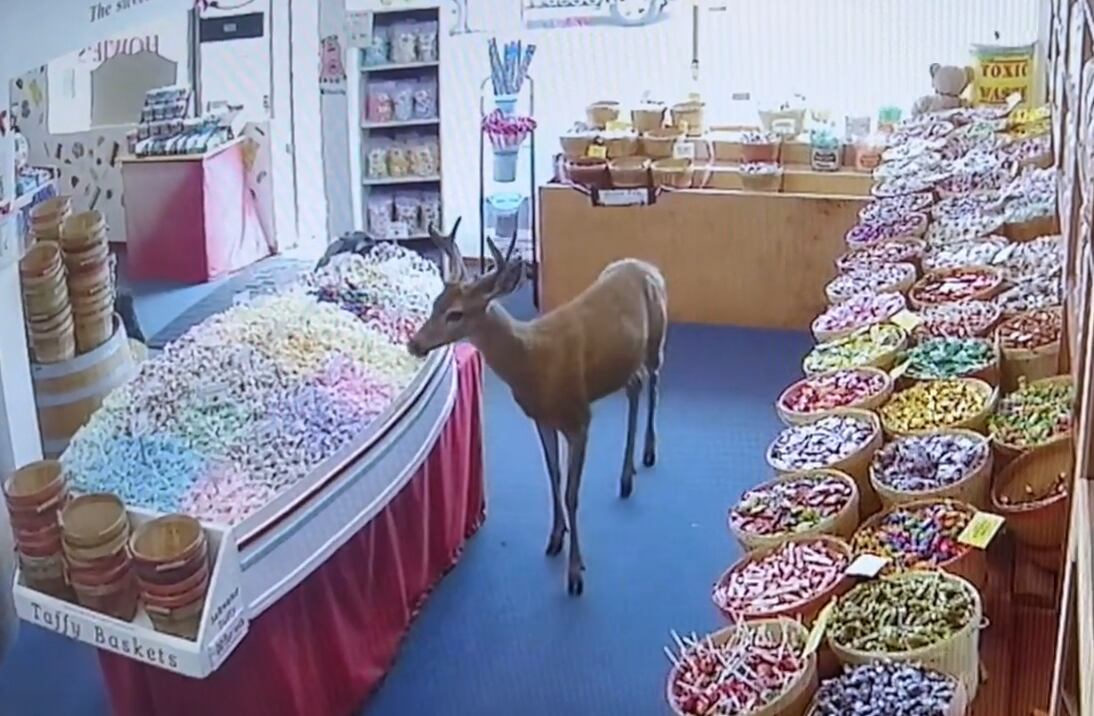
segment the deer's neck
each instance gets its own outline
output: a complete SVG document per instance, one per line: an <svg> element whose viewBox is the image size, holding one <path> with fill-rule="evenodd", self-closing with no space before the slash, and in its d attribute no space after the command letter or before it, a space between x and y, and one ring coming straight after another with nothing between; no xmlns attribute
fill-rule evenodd
<svg viewBox="0 0 1094 716"><path fill-rule="evenodd" d="M528 324L514 318L501 306L493 301L486 309L481 325L470 337L471 342L481 351L486 362L511 388L518 391L533 370L531 353L528 337Z"/></svg>

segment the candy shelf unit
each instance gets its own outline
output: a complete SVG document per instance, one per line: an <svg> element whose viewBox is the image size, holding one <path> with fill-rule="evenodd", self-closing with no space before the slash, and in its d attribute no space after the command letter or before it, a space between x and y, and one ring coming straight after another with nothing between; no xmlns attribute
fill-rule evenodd
<svg viewBox="0 0 1094 716"><path fill-rule="evenodd" d="M1050 19L1048 36L1041 38L1046 47L1046 81L1052 114L1054 148L1060 171L1057 188L1061 232L1065 240L1065 358L1076 385L1075 458L1070 520L1059 598L1060 614L1049 713L1054 716L1086 716L1094 713L1094 511L1094 329L1094 260L1091 253L1091 228L1094 221L1094 21L1094 0L1044 0L1043 6Z"/></svg>
<svg viewBox="0 0 1094 716"><path fill-rule="evenodd" d="M367 236L373 239L418 243L428 240L428 234L417 227L406 227L405 231L398 227L390 236L379 235L371 230L368 219L369 200L372 192L390 187L397 187L407 190L425 190L442 195L442 170L437 175L426 177L417 176L370 178L368 174L368 152L373 143L398 135L401 130L436 134L440 143L442 94L440 81L443 46L438 29L438 61L391 62L370 65L366 61L366 49L359 50L359 92L362 108L366 106L369 84L377 82L424 78L433 79L437 84L437 117L379 122L368 120L366 111L362 110L360 123L361 167L361 222ZM440 26L440 4L404 3L372 9L374 24L391 26L405 20L434 21ZM440 151L436 160L440 163Z"/></svg>
<svg viewBox="0 0 1094 716"><path fill-rule="evenodd" d="M488 234L487 220L489 199L492 195L507 193L501 188L521 183L522 166L526 168L527 193L520 191L521 199L513 213L512 221L515 227L516 236L500 236L497 230L500 218L494 208L489 209L495 214L494 229L489 235L502 252L507 252L510 242L517 241L513 256L524 256L532 282L534 306L540 307L540 250L537 225L536 156L536 131L532 130L518 150L517 163L517 176L514 182L500 182L487 175L493 169L493 150L480 121L497 106L490 88L492 79L488 77L480 82L479 95L480 127L479 132L479 188L478 201L480 234L479 239L479 265L485 268L487 251L486 238ZM526 116L535 118L535 81L530 75L525 75L521 90L509 112L519 115L526 110ZM520 229L521 217L527 208L527 230Z"/></svg>
<svg viewBox="0 0 1094 716"><path fill-rule="evenodd" d="M218 669L246 636L250 622L241 587L240 559L233 530L224 526L203 523L213 563L196 641L156 631L142 604L133 621L128 622L91 610L69 601L36 591L27 585L21 570L17 569L14 580L13 593L17 614L22 619L65 637L179 674L195 678L205 678ZM135 528L158 515L131 507L128 511L131 525Z"/></svg>

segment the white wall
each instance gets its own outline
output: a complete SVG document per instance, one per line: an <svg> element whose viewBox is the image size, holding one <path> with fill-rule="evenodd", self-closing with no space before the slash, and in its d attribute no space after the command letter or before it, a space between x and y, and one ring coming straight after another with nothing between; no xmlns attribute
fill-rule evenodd
<svg viewBox="0 0 1094 716"><path fill-rule="evenodd" d="M691 80L691 2L668 0L666 19L645 28L623 28L597 21L586 27L526 30L521 26L520 0L469 0L472 34L443 35L442 102L441 106L445 209L448 223L463 215L462 246L467 255L478 252L478 164L479 82L490 74L486 45L489 36L535 43L538 49L530 71L536 82L536 118L539 124L537 166L540 183L550 178L558 135L583 116L584 105L599 99L638 100L645 91L668 102L683 100L689 92L699 91L708 103L707 122L733 124L743 108L745 120L756 121L754 102L737 109L729 97L736 92L750 92L754 97L783 96L798 91L839 115L864 112L874 115L881 104L910 105L918 95L930 91L927 67L933 62L967 63L969 42L990 40L997 29L1003 41L1024 42L1037 37L1039 0L888 0L868 3L861 0L775 0L769 1L711 0L702 4L727 7L723 12L704 8L701 15L699 82ZM442 18L451 30L454 16L442 11Z"/></svg>

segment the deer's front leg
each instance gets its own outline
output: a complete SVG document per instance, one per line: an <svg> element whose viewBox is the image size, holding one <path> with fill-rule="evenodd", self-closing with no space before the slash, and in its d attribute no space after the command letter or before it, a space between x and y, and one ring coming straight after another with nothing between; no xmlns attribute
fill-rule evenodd
<svg viewBox="0 0 1094 716"><path fill-rule="evenodd" d="M569 540L568 589L570 594L576 596L582 594L584 565L581 554L577 521L578 499L584 462L587 437L587 423L581 430L567 435L568 447L568 469L565 500L569 525Z"/></svg>
<svg viewBox="0 0 1094 716"><path fill-rule="evenodd" d="M628 410L627 429L625 441L625 451L620 484L620 494L623 499L627 498L631 495L636 471L634 464L634 447L637 424L640 394L642 385L640 377L636 375L630 378L625 386L625 390L628 401Z"/></svg>
<svg viewBox="0 0 1094 716"><path fill-rule="evenodd" d="M536 427L543 450L546 467L551 487L553 518L552 526L546 551L547 556L555 556L561 552L566 526L564 517L561 490L561 474L559 460L559 443L557 431L536 421Z"/></svg>

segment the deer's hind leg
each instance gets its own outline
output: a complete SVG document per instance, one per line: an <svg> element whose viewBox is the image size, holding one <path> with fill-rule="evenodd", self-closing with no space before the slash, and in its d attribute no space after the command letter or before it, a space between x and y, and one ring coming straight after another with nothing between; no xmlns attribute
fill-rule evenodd
<svg viewBox="0 0 1094 716"><path fill-rule="evenodd" d="M656 436L655 417L659 395L659 376L664 357L664 350L667 326L667 312L665 304L661 302L653 307L650 312L649 336L645 366L648 384L647 419L643 457L643 465L647 467L653 466L656 461Z"/></svg>
<svg viewBox="0 0 1094 716"><path fill-rule="evenodd" d="M628 402L627 430L625 444L625 451L620 484L620 496L625 499L631 495L636 471L634 464L634 448L637 425L639 402L642 387L640 374L635 374L626 382L625 389Z"/></svg>

